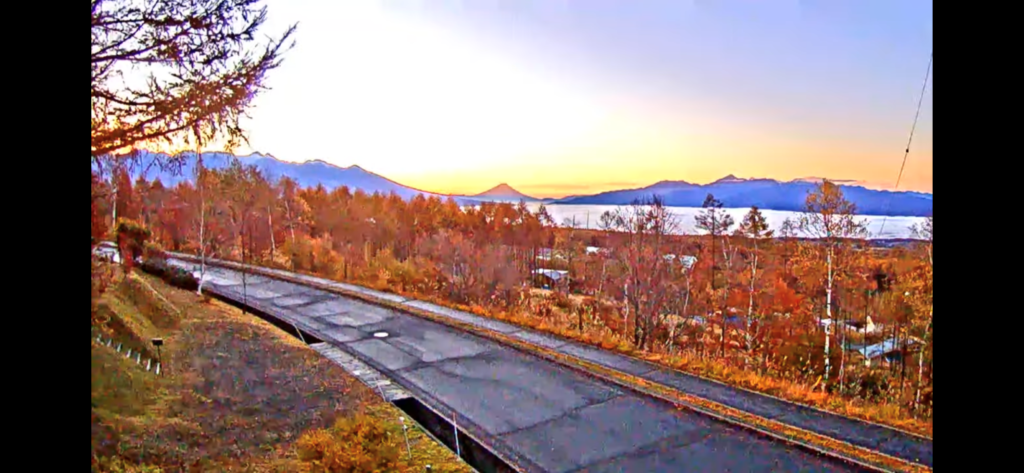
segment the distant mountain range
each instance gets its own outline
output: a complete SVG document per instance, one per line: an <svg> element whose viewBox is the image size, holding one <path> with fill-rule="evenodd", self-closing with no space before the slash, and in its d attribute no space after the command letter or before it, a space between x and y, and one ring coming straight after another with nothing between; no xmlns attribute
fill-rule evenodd
<svg viewBox="0 0 1024 473"><path fill-rule="evenodd" d="M754 206L763 209L787 211L803 211L807 194L815 188L816 183L803 179L785 182L761 178L745 179L729 175L710 184L700 185L682 181L662 181L644 188L612 191L591 195L559 199L557 204L584 205L623 205L638 199L649 198L654 195L661 197L666 205L680 207L700 207L708 193L712 194L727 208L748 208ZM898 192L874 190L860 186L839 184L846 199L854 203L859 214L866 215L911 216L927 216L932 214L932 194L913 192Z"/></svg>
<svg viewBox="0 0 1024 473"><path fill-rule="evenodd" d="M341 167L319 160L314 160L298 163L279 160L273 156L260 153L254 153L247 156L236 156L242 164L255 166L271 181L287 176L302 187L314 187L320 183L329 191L345 185L352 191L359 189L369 194L377 192L384 194L394 193L405 199L410 199L421 193L426 197L435 196L444 199L451 196L461 205L476 205L481 201L463 196L433 193L406 186L364 169L356 165ZM157 166L150 164L169 158L166 154L141 151L138 165L131 176L133 180L139 177L145 172L145 179L150 180L158 179L166 186L173 186L182 181L191 181L194 175L195 165L195 153L186 153L186 157L179 173L161 169ZM202 157L204 166L209 169L223 169L228 167L235 155L221 152L203 152Z"/></svg>
<svg viewBox="0 0 1024 473"><path fill-rule="evenodd" d="M618 190L589 195L570 196L558 199L540 199L523 194L505 183L476 195L451 195L428 192L403 185L357 166L341 167L318 160L296 163L279 160L269 155L256 153L238 157L243 164L254 165L272 180L286 175L303 187L321 184L328 190L347 185L351 190L360 189L367 193L395 193L406 200L418 194L443 198L452 197L461 205L473 205L488 201L519 202L576 205L627 205L638 199L645 199L656 195L662 198L666 205L680 207L700 207L709 192L729 208L747 208L754 206L768 210L799 211L803 209L806 195L815 188L817 180L807 178L784 182L771 179L757 178L745 179L730 175L709 184L700 185L682 181L662 181L643 188ZM845 197L856 205L859 215L926 216L932 213L932 194L916 192L897 192L874 190L855 185L843 184L839 181ZM145 178L151 180L158 177L165 185L172 186L183 180L191 180L195 159L192 153L186 160L181 173L175 174L150 165ZM215 169L227 167L234 156L227 153L203 153L204 166ZM165 155L142 151L141 164L132 178L137 178L154 160Z"/></svg>

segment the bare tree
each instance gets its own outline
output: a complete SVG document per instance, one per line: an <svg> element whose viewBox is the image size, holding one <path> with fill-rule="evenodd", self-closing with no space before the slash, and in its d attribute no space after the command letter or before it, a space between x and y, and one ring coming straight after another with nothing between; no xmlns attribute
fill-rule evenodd
<svg viewBox="0 0 1024 473"><path fill-rule="evenodd" d="M243 306L247 306L247 275L251 257L252 237L252 227L254 220L257 202L253 198L253 193L262 177L258 169L254 166L243 164L235 157L228 168L223 171L223 177L229 217L242 261Z"/></svg>
<svg viewBox="0 0 1024 473"><path fill-rule="evenodd" d="M197 152L193 175L198 202L189 205L196 205L200 209L194 223L198 237L200 264L200 275L196 293L201 295L208 267L207 261L217 256L220 250L230 238L210 227L211 219L223 214L223 207L225 202L218 200L217 196L222 180L222 173L208 168L203 164L202 155Z"/></svg>
<svg viewBox="0 0 1024 473"><path fill-rule="evenodd" d="M92 156L101 156L142 143L161 140L171 144L177 139L182 146L201 145L217 138L226 138L229 148L245 138L238 121L258 93L266 88L266 73L280 65L286 42L296 29L294 24L279 37L264 44L255 43L256 35L266 18L266 7L256 7L260 0L92 0L91 58Z"/></svg>
<svg viewBox="0 0 1024 473"><path fill-rule="evenodd" d="M683 289L684 294L680 305L678 298L672 298L672 302L676 309L676 319L670 321L669 328L668 350L671 354L673 350L679 324L690 320L689 313L689 305L691 294L691 284L693 269L693 265L682 264Z"/></svg>
<svg viewBox="0 0 1024 473"><path fill-rule="evenodd" d="M823 323L825 332L824 359L825 367L823 389L829 380L830 368L830 346L829 333L834 321L832 317L833 293L835 288L840 247L849 239L865 236L864 223L855 218L856 208L854 204L846 200L839 186L827 180L823 180L806 198L805 211L800 218L799 228L809 236L818 240L818 247L823 249L826 268L825 282L826 298L824 319L818 319Z"/></svg>
<svg viewBox="0 0 1024 473"><path fill-rule="evenodd" d="M605 211L600 216L598 224L598 228L611 237L611 233L616 230L616 215L611 211ZM598 283L597 294L599 298L604 295L604 284L607 277L607 268L608 258L602 256L601 259L602 264L601 268L601 272Z"/></svg>
<svg viewBox="0 0 1024 473"><path fill-rule="evenodd" d="M748 291L749 295L749 300L745 328L745 347L748 354L747 362L749 366L749 358L754 352L754 336L753 327L755 294L759 273L759 264L760 250L759 245L762 240L770 240L774 232L770 228L764 216L757 207L753 206L741 222L737 231L739 235L748 238L753 246L748 259L749 277ZM762 324L759 320L758 327Z"/></svg>
<svg viewBox="0 0 1024 473"><path fill-rule="evenodd" d="M200 276L197 288L197 294L202 295L202 289L205 281L206 269L207 250L208 246L206 232L206 212L207 210L205 189L207 180L202 162L201 154L197 152L195 168L195 181L199 197L200 210L198 223L199 229L200 271Z"/></svg>
<svg viewBox="0 0 1024 473"><path fill-rule="evenodd" d="M917 382L914 405L916 410L920 408L921 402L924 368L924 361L926 350L930 350L932 342L933 316L933 306L931 296L930 280L933 273L933 216L928 216L920 226L915 225L911 227L912 234L923 241L922 245L925 251L928 271L925 292L928 297L927 303L928 313L925 323L924 335L923 339L925 346L920 349L918 357L918 365Z"/></svg>
<svg viewBox="0 0 1024 473"><path fill-rule="evenodd" d="M569 230L566 232L560 232L558 238L556 238L556 245L555 249L559 255L565 258L566 264L566 268L569 272L568 276L565 281L564 290L571 292L575 284L576 274L580 272L577 268L580 257L585 251L581 242L576 239L577 230L581 227L579 223L574 216L564 218L562 226Z"/></svg>
<svg viewBox="0 0 1024 473"><path fill-rule="evenodd" d="M711 289L709 297L708 309L714 311L715 301L718 300L718 310L721 314L720 355L724 357L726 348L725 337L727 329L725 299L728 289L718 282L718 274L721 268L716 262L716 241L726 235L734 224L733 218L723 210L723 203L709 193L702 205L703 210L695 217L696 225L698 229L708 233L711 241L711 259L709 268ZM719 289L724 289L724 293L721 298L714 297ZM723 243L723 257L727 260L727 255L724 251L724 241Z"/></svg>
<svg viewBox="0 0 1024 473"><path fill-rule="evenodd" d="M922 240L923 245L929 266L933 264L932 241L933 243L933 216L929 216L919 225L912 225L910 228L912 235L916 238Z"/></svg>
<svg viewBox="0 0 1024 473"><path fill-rule="evenodd" d="M666 305L675 292L669 273L674 265L665 257L669 244L666 237L677 230L678 223L674 215L669 212L660 198L656 195L650 200L638 200L629 206L614 211L614 228L621 233L622 243L613 253L619 266L625 299L624 330L628 327L629 315L633 314L633 344L642 350L647 347L654 329L662 322Z"/></svg>

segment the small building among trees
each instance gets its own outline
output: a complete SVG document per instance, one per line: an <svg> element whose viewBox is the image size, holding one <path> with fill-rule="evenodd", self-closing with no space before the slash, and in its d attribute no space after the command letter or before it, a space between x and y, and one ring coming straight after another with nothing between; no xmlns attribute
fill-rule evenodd
<svg viewBox="0 0 1024 473"><path fill-rule="evenodd" d="M545 289L549 289L560 284L564 284L568 279L569 272L565 270L559 270L539 268L534 270L533 273L534 284Z"/></svg>

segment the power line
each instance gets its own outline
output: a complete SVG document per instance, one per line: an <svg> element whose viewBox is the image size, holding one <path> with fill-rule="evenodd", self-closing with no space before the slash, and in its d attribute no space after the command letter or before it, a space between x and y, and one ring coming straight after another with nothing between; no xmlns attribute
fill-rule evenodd
<svg viewBox="0 0 1024 473"><path fill-rule="evenodd" d="M921 90L913 122L899 172L897 178L893 193L897 191L907 160L910 150L911 145L918 121L923 99L927 86L933 61L933 53L930 55L925 77ZM887 218L888 211L893 195L894 194L890 194L885 205L883 214L883 220L877 235L881 238Z"/></svg>

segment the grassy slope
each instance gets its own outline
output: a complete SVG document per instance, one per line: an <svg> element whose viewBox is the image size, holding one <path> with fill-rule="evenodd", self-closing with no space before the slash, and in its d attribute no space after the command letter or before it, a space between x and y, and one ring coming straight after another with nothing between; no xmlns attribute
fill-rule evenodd
<svg viewBox="0 0 1024 473"><path fill-rule="evenodd" d="M137 465L157 465L165 471L317 471L316 465L298 460L295 442L305 432L330 426L337 418L364 412L400 438L399 411L379 398L370 389L308 347L269 324L216 301L207 302L192 293L172 288L153 278L146 276L113 286L100 298L99 311L105 332L134 346L159 335L166 340L162 355L166 367L160 378L109 348L92 343L92 442L94 465L99 471L160 471ZM437 471L471 471L448 450L414 428L409 431L414 456L409 461L403 449L397 471L422 471L428 462Z"/></svg>

